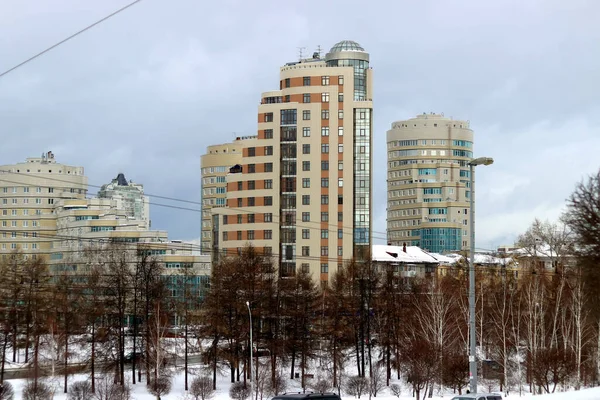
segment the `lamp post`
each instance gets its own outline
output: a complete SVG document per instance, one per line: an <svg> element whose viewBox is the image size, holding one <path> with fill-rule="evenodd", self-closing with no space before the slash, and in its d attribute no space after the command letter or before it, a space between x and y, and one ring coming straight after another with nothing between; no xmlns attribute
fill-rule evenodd
<svg viewBox="0 0 600 400"><path fill-rule="evenodd" d="M475 194L473 172L475 166L482 165L487 166L493 164L494 160L488 157L481 157L472 160L468 163L470 170L470 194L469 198L470 208L470 249L469 272L469 323L470 343L469 360L470 382L470 393L477 393L478 380L477 371L476 348L476 311L475 288L475 247L474 196Z"/></svg>
<svg viewBox="0 0 600 400"><path fill-rule="evenodd" d="M250 365L249 378L251 391L252 393L252 366L253 350L252 345L253 347L252 332L252 321L251 310L249 301L245 301L248 309L249 317L250 338L250 347L249 345L250 351L249 355L250 359Z"/></svg>

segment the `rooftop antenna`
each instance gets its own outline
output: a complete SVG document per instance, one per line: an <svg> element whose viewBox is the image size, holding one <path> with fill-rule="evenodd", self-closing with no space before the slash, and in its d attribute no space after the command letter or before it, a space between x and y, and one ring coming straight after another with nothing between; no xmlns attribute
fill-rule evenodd
<svg viewBox="0 0 600 400"><path fill-rule="evenodd" d="M321 46L319 44L317 47L317 53L319 54L319 58L321 56L322 50Z"/></svg>
<svg viewBox="0 0 600 400"><path fill-rule="evenodd" d="M298 50L299 54L299 58L300 62L302 60L304 55L303 53L306 48L307 47L299 47L297 48Z"/></svg>

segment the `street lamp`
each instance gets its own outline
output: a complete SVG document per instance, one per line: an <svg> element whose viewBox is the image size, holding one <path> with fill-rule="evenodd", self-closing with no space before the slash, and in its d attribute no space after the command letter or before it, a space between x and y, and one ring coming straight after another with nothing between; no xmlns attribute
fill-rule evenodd
<svg viewBox="0 0 600 400"><path fill-rule="evenodd" d="M475 244L474 203L474 179L473 177L474 167L480 165L487 166L493 164L493 158L485 157L482 157L471 160L468 164L470 169L470 194L469 198L470 208L470 250L469 273L469 321L470 343L469 360L470 382L470 393L477 393L477 377L476 344L476 323L475 278Z"/></svg>
<svg viewBox="0 0 600 400"><path fill-rule="evenodd" d="M250 338L250 355L249 353L250 361L250 365L249 378L251 391L252 393L252 366L253 350L252 345L253 347L252 332L252 319L250 305L249 301L245 301L248 309L249 317Z"/></svg>

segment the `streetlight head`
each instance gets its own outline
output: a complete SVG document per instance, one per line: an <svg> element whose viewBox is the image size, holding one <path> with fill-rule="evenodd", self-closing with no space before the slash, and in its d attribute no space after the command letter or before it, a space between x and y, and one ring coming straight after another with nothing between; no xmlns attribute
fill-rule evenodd
<svg viewBox="0 0 600 400"><path fill-rule="evenodd" d="M249 301L246 301L246 305L249 306L250 306L250 305Z"/></svg>
<svg viewBox="0 0 600 400"><path fill-rule="evenodd" d="M494 161L493 158L489 157L482 157L471 160L468 164L468 165L472 166L476 166L481 165L488 166L492 164L493 164Z"/></svg>

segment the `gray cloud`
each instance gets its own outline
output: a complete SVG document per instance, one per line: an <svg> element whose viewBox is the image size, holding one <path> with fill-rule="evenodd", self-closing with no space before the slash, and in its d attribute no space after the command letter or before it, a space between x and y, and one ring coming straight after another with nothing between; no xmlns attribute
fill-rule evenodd
<svg viewBox="0 0 600 400"><path fill-rule="evenodd" d="M148 193L200 201L199 158L206 146L256 132L256 109L261 93L278 87L278 67L297 58L297 47L305 46L308 54L320 44L325 50L340 39L358 40L370 53L375 74L375 200L375 237L382 237L385 230L385 132L393 121L432 111L470 120L476 135L476 154L493 156L497 163L478 172L478 247L486 248L512 241L535 217L555 218L578 180L600 167L596 153L600 146L599 102L596 91L600 81L600 57L597 51L600 29L594 19L600 11L600 3L589 1L513 1L491 2L469 1L373 2L366 8L364 1L283 3L276 1L169 2L146 0L0 80L0 160L6 164L52 149L61 162L85 166L91 183L100 185L122 171L131 179L145 184ZM7 4L0 16L0 71L15 64L127 3L114 0L92 3L64 0L38 3L35 8L16 2ZM152 208L153 228L168 229L172 238L193 238L199 236L199 213L156 206Z"/></svg>

